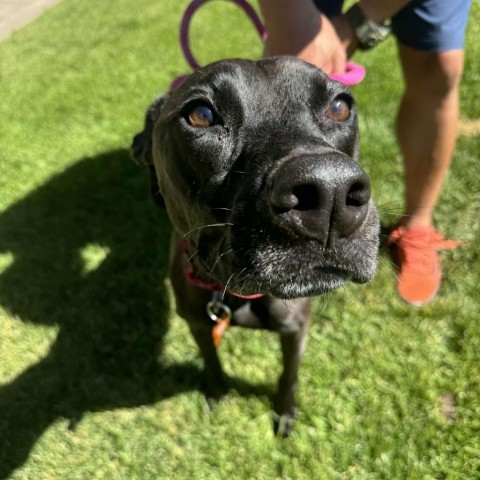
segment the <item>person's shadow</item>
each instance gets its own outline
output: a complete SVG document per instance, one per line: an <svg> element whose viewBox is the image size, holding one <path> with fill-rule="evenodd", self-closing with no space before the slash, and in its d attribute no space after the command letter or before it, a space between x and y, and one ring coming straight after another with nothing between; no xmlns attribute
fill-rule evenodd
<svg viewBox="0 0 480 480"><path fill-rule="evenodd" d="M14 261L0 276L0 304L21 321L59 327L58 335L45 358L21 373L9 383L0 387L0 478L4 478L24 463L37 439L58 418L68 418L72 429L86 412L150 404L179 392L199 388L200 371L196 365L186 363L164 368L159 360L170 307L164 284L170 228L166 215L149 200L147 173L129 161L127 150L120 150L81 160L0 215L0 253L11 252Z"/></svg>

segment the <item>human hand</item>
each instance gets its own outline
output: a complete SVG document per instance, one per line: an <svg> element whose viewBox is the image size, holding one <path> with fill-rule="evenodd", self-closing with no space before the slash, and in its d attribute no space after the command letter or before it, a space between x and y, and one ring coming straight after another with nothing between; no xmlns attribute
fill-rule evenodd
<svg viewBox="0 0 480 480"><path fill-rule="evenodd" d="M320 68L328 74L335 73L341 74L345 72L347 56L354 52L356 41L353 31L343 16L335 17L331 20L318 11L311 0L260 0L266 24L268 35L265 47L265 56L286 55L294 55Z"/></svg>
<svg viewBox="0 0 480 480"><path fill-rule="evenodd" d="M298 57L316 66L324 71L328 74L335 73L344 73L347 57L347 51L335 27L335 24L323 14L320 13L319 18L320 18L319 31L310 39L305 44L298 54Z"/></svg>

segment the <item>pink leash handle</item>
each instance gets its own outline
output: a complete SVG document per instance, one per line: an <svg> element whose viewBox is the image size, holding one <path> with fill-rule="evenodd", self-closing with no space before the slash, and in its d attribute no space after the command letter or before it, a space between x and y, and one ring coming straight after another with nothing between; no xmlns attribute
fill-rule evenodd
<svg viewBox="0 0 480 480"><path fill-rule="evenodd" d="M361 65L353 62L346 62L346 68L345 73L340 74L336 73L329 74L330 79L338 81L350 87L359 83L363 80L366 74L365 68Z"/></svg>
<svg viewBox="0 0 480 480"><path fill-rule="evenodd" d="M180 44L186 60L193 70L201 68L191 51L189 39L189 29L191 20L195 12L203 5L210 0L193 0L188 6L185 12L181 23L180 32ZM343 83L348 86L352 86L361 82L366 74L364 67L358 64L351 62L347 62L345 74L331 74L329 78ZM267 32L262 22L253 8L246 0L230 0L242 9L252 22L262 41L265 41L267 37ZM184 82L188 75L183 75L176 78L172 83L170 89L173 90Z"/></svg>

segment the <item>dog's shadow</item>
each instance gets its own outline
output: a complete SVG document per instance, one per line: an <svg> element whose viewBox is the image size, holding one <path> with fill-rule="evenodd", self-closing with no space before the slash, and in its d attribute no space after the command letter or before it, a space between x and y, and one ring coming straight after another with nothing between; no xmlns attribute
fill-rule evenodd
<svg viewBox="0 0 480 480"><path fill-rule="evenodd" d="M180 392L199 388L200 370L191 363L163 368L159 360L170 307L164 284L170 228L166 214L150 202L146 174L129 160L127 151L120 150L81 160L0 215L0 254L13 254L13 261L0 275L0 304L21 321L58 327L58 334L46 356L0 388L0 478L5 478L25 461L39 436L58 418L68 418L72 427L87 412L150 404Z"/></svg>

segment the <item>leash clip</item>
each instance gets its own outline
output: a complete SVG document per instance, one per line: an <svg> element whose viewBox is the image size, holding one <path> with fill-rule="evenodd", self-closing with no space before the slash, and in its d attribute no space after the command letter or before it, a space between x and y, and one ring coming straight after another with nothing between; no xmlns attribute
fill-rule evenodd
<svg viewBox="0 0 480 480"><path fill-rule="evenodd" d="M213 291L212 296L212 300L207 303L206 308L206 312L208 316L215 324L212 330L212 335L214 346L218 348L223 335L230 325L232 314L231 309L220 300L221 295L219 291Z"/></svg>

